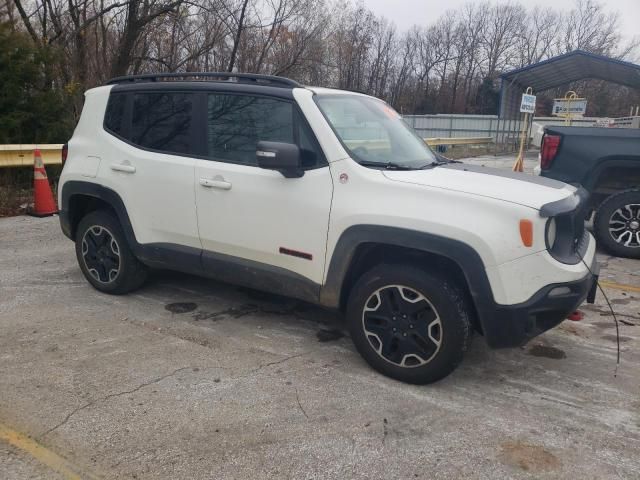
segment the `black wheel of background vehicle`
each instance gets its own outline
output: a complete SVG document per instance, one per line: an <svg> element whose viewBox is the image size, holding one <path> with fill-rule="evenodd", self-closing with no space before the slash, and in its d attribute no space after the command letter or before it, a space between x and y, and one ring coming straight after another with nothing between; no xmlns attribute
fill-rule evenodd
<svg viewBox="0 0 640 480"><path fill-rule="evenodd" d="M640 190L636 189L621 192L607 198L597 209L594 224L594 231L600 245L616 256L635 258L640 258Z"/></svg>
<svg viewBox="0 0 640 480"><path fill-rule="evenodd" d="M350 295L347 308L347 319L352 339L358 351L373 368L392 378L409 383L420 384L432 383L443 378L453 371L461 361L470 343L472 330L468 307L460 290L452 281L410 266L382 264L365 273L357 282Z"/></svg>
<svg viewBox="0 0 640 480"><path fill-rule="evenodd" d="M140 287L147 278L147 269L134 255L130 249L118 220L110 211L100 210L88 213L80 222L77 229L75 243L76 256L80 267L85 277L93 287L102 292L112 294L122 294L130 292Z"/></svg>

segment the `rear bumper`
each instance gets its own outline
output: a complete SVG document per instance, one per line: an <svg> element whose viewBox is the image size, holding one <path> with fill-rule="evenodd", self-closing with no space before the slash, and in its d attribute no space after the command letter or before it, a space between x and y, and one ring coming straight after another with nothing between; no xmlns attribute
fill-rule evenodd
<svg viewBox="0 0 640 480"><path fill-rule="evenodd" d="M503 348L520 346L525 344L531 339L556 326L564 320L587 299L592 303L597 285L598 264L594 262L589 273L584 278L572 282L553 284L546 286L538 291L528 301L514 305L496 305L492 312L484 312L482 325L485 338L490 348Z"/></svg>

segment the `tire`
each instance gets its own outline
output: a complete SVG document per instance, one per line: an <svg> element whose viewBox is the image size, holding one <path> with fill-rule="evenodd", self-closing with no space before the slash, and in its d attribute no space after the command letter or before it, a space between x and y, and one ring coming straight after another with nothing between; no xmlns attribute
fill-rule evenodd
<svg viewBox="0 0 640 480"><path fill-rule="evenodd" d="M406 265L381 264L361 276L352 290L348 300L346 317L353 342L361 355L374 369L387 376L407 383L418 384L433 383L447 376L458 366L470 344L472 331L469 309L462 291L449 279Z"/></svg>
<svg viewBox="0 0 640 480"><path fill-rule="evenodd" d="M610 196L598 207L594 221L594 232L600 245L615 256L634 258L640 258L640 190L634 189L624 191Z"/></svg>
<svg viewBox="0 0 640 480"><path fill-rule="evenodd" d="M119 222L113 213L105 210L98 210L89 213L81 220L76 231L75 244L76 255L79 266L88 282L99 291L110 294L123 294L131 292L142 286L147 277L147 269L132 253Z"/></svg>

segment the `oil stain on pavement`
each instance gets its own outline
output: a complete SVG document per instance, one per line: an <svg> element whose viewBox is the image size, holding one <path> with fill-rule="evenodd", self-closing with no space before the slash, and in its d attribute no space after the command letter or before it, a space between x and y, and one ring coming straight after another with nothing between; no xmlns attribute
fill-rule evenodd
<svg viewBox="0 0 640 480"><path fill-rule="evenodd" d="M175 302L177 303L172 303L165 305L165 309L170 312L176 314L182 314L194 311L197 307L197 304L192 302Z"/></svg>
<svg viewBox="0 0 640 480"><path fill-rule="evenodd" d="M566 358L566 353L562 350L554 347L537 344L528 349L528 354L533 356L554 359L562 359Z"/></svg>

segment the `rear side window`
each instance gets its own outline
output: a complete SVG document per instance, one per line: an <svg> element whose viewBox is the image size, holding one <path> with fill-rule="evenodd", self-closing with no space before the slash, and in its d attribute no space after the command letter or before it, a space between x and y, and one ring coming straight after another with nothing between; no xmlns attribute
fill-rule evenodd
<svg viewBox="0 0 640 480"><path fill-rule="evenodd" d="M124 137L123 131L125 131L124 124L126 97L124 94L111 94L109 98L105 115L104 125L107 130L117 135Z"/></svg>
<svg viewBox="0 0 640 480"><path fill-rule="evenodd" d="M142 93L134 94L131 131L128 136L131 142L144 148L179 154L193 154L192 129L193 93Z"/></svg>
<svg viewBox="0 0 640 480"><path fill-rule="evenodd" d="M295 143L293 113L293 105L286 101L270 98L240 95L209 94L208 98L207 127L207 141L208 157L216 160L251 165L256 165L256 149L258 141L269 141Z"/></svg>

